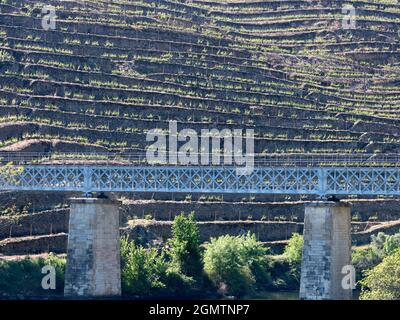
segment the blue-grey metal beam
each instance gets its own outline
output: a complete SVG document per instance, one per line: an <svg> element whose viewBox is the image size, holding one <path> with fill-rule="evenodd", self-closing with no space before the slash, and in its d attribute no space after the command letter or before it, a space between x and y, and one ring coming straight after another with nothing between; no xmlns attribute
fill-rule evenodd
<svg viewBox="0 0 400 320"><path fill-rule="evenodd" d="M134 166L64 165L27 165L22 167L20 172L12 174L6 172L0 173L0 190L9 190L65 191L94 192L98 191L111 192L159 192L210 193L246 193L269 194L298 194L323 196L328 195L400 195L400 167L353 167L349 168L333 167L255 167L250 175L238 175L235 166Z"/></svg>

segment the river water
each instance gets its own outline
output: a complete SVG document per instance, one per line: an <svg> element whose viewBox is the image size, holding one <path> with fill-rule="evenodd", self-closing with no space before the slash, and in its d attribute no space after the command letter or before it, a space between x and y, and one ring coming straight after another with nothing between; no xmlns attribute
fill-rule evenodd
<svg viewBox="0 0 400 320"><path fill-rule="evenodd" d="M299 291L295 290L291 290L293 291L266 291L258 293L256 295L249 297L245 297L251 300L299 300ZM359 296L360 292L356 290L354 291L353 292L353 300L359 300Z"/></svg>
<svg viewBox="0 0 400 320"><path fill-rule="evenodd" d="M295 290L291 291L265 291L257 293L257 294L250 297L245 297L252 300L299 300L299 291Z"/></svg>

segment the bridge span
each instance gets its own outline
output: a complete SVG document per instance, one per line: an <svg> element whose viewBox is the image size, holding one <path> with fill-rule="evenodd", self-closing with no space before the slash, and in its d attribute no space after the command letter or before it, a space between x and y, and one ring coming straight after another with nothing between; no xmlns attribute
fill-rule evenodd
<svg viewBox="0 0 400 320"><path fill-rule="evenodd" d="M127 154L123 155L109 154L75 154L63 155L28 153L0 153L0 163L12 163L17 170L0 171L0 190L51 191L104 192L151 192L216 193L293 194L324 196L329 195L400 195L400 156L396 154L377 155L363 154L355 156L343 155L324 155L314 156L282 155L256 156L253 169L246 175L237 173L238 166L230 165L148 165L143 154Z"/></svg>
<svg viewBox="0 0 400 320"><path fill-rule="evenodd" d="M235 166L221 166L217 167L207 166L134 166L92 165L52 165L29 165L21 166L19 172L9 175L0 175L0 190L74 191L87 193L92 192L173 192L196 193L243 193L266 194L298 194L323 196L328 195L400 195L400 168L384 167L293 167L285 166L265 167L261 166L257 167L248 175L238 175Z"/></svg>

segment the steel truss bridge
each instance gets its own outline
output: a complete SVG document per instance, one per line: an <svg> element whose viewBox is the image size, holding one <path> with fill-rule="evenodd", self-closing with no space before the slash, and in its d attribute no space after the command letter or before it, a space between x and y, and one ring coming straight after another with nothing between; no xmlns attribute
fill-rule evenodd
<svg viewBox="0 0 400 320"><path fill-rule="evenodd" d="M249 175L239 175L234 165L205 166L159 165L146 165L139 156L131 157L93 157L73 155L65 156L52 156L41 154L17 155L0 153L0 190L54 191L97 192L173 192L196 193L243 193L266 194L298 194L323 196L332 195L400 195L400 155L377 156L373 155L363 155L359 157L341 157L337 155L309 158L285 155L260 159L256 158L254 169Z"/></svg>

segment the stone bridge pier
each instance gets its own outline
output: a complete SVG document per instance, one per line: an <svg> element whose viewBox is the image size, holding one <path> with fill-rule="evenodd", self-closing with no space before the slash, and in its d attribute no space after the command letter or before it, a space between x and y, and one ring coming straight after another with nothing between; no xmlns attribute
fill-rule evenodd
<svg viewBox="0 0 400 320"><path fill-rule="evenodd" d="M119 202L107 199L85 198L75 198L71 200L65 284L64 293L66 297L108 297L121 295L121 287L119 215ZM327 201L319 201L308 204L305 209L304 234L304 241L301 270L300 298L314 300L331 299L346 300L352 298L352 288L343 284L346 275L343 271L345 267L351 265L351 226L350 205L339 202Z"/></svg>
<svg viewBox="0 0 400 320"><path fill-rule="evenodd" d="M120 247L119 218L119 202L107 199L87 198L71 198L66 270L65 273L65 282L64 295L67 297L94 297L99 296L108 297L121 295Z"/></svg>
<svg viewBox="0 0 400 320"><path fill-rule="evenodd" d="M328 299L339 300L348 300L352 298L352 288L342 284L344 278L347 272L343 274L343 267L351 265L351 208L349 204L339 202L327 201L318 201L306 205L304 223L304 243L302 255L300 292L300 299L315 300L324 300Z"/></svg>

